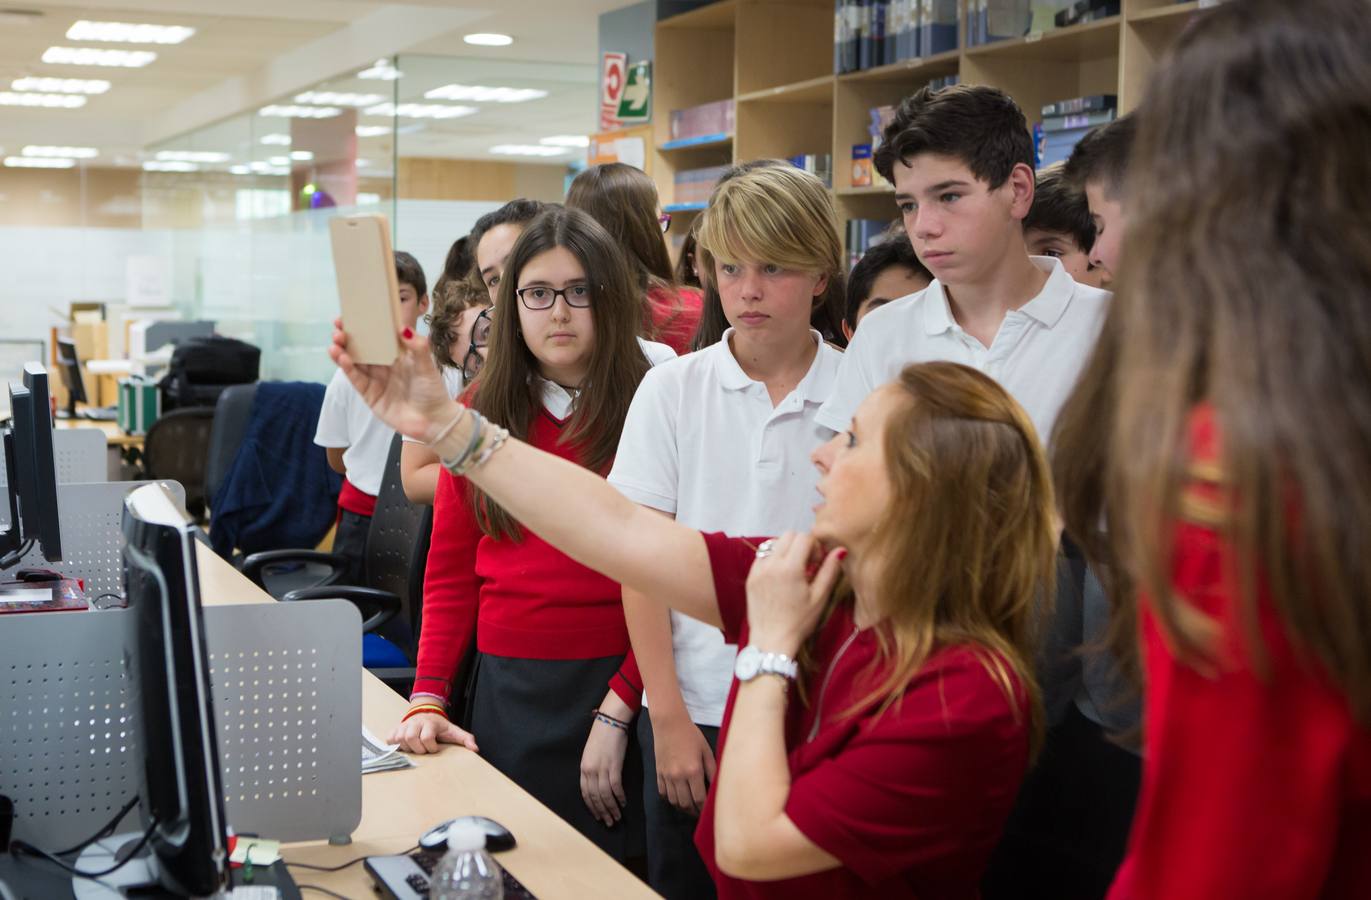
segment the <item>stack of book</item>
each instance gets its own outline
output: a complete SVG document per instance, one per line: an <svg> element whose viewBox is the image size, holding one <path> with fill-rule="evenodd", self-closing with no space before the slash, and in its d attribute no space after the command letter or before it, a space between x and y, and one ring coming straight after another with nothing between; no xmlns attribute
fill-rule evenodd
<svg viewBox="0 0 1371 900"><path fill-rule="evenodd" d="M801 154L787 158L787 160L798 168L815 175L828 187L832 187L832 154Z"/></svg>
<svg viewBox="0 0 1371 900"><path fill-rule="evenodd" d="M729 166L723 165L711 167L677 171L673 177L674 188L673 199L673 207L702 206L708 202L712 190Z"/></svg>
<svg viewBox="0 0 1371 900"><path fill-rule="evenodd" d="M1042 121L1034 125L1034 133L1038 168L1064 160L1069 157L1077 142L1094 128L1114 120L1117 108L1117 95L1095 95L1053 102L1042 107Z"/></svg>
<svg viewBox="0 0 1371 900"><path fill-rule="evenodd" d="M669 122L670 141L674 143L693 140L705 141L721 139L734 134L735 120L735 109L734 100L730 98L680 110L670 111Z"/></svg>
<svg viewBox="0 0 1371 900"><path fill-rule="evenodd" d="M968 46L977 46L1026 35L1030 33L1041 33L1119 15L1120 11L1120 0L1024 0L968 0L968 17L967 40Z"/></svg>
<svg viewBox="0 0 1371 900"><path fill-rule="evenodd" d="M958 16L958 0L835 0L834 69L836 73L852 72L955 50L957 46Z"/></svg>
<svg viewBox="0 0 1371 900"><path fill-rule="evenodd" d="M847 254L849 271L857 263L870 247L880 242L886 238L891 224L890 220L862 219L849 219L846 223L845 246Z"/></svg>

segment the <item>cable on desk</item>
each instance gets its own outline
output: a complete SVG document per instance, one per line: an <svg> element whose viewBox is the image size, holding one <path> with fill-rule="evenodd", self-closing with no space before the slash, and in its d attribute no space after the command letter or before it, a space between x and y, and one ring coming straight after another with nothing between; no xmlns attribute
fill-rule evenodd
<svg viewBox="0 0 1371 900"><path fill-rule="evenodd" d="M323 872L335 872L355 865L376 854L370 854L366 856L358 857L345 863L335 866L321 866L312 864L286 861L285 865L289 868L301 868ZM408 855L420 849L420 845L417 844L395 855Z"/></svg>
<svg viewBox="0 0 1371 900"><path fill-rule="evenodd" d="M316 885L302 884L297 883L296 886L299 891L303 892L307 890L315 891L340 900L352 900L346 896Z"/></svg>
<svg viewBox="0 0 1371 900"><path fill-rule="evenodd" d="M56 851L53 855L58 857L67 856L82 850L99 840L112 835L119 822L138 804L140 798L136 795L131 798L101 830L91 837L67 849Z"/></svg>
<svg viewBox="0 0 1371 900"><path fill-rule="evenodd" d="M101 878L119 870L138 855L150 839L159 822L154 817L137 845L121 859L107 869L91 872L81 870L54 855L33 846L24 841L18 840L11 842L11 853L28 855L44 859L76 877L95 879Z"/></svg>

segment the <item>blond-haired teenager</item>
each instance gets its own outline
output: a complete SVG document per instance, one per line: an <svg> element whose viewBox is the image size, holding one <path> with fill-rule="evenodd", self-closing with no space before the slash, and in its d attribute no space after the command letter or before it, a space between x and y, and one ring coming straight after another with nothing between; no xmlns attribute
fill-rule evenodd
<svg viewBox="0 0 1371 900"><path fill-rule="evenodd" d="M816 411L827 398L842 356L810 326L812 309L834 288L842 296L842 254L831 197L819 180L791 165L756 167L720 184L702 218L697 249L702 275L714 283L730 326L719 342L650 371L634 396L609 481L629 498L693 528L739 535L772 534L810 526L818 474L808 460L810 449L833 433L815 423ZM644 760L649 879L653 888L668 898L710 896L713 884L694 847L694 831L715 767L714 751L737 651L717 629L626 588L625 613L646 696L638 728Z"/></svg>

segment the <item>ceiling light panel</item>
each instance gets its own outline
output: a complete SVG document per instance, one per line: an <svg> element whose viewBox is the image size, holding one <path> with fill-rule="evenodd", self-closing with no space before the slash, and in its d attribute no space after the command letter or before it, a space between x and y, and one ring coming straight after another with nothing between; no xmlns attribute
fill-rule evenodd
<svg viewBox="0 0 1371 900"><path fill-rule="evenodd" d="M291 152L289 155L290 159L296 161L310 161L314 159L314 153L307 150L297 150Z"/></svg>
<svg viewBox="0 0 1371 900"><path fill-rule="evenodd" d="M172 161L162 160L160 161L147 161L142 164L143 171L172 172L193 172L198 171L200 167L195 163L184 161Z"/></svg>
<svg viewBox="0 0 1371 900"><path fill-rule="evenodd" d="M75 164L75 159L64 159L37 157L12 156L3 158L5 167L28 168L41 168L64 169L72 168Z"/></svg>
<svg viewBox="0 0 1371 900"><path fill-rule="evenodd" d="M424 94L427 99L435 99L472 102L517 103L548 97L548 91L530 88L493 87L474 85L450 84L430 90Z"/></svg>
<svg viewBox="0 0 1371 900"><path fill-rule="evenodd" d="M509 45L513 43L513 38L508 35L496 33L474 33L463 36L464 42L471 45L500 47Z"/></svg>
<svg viewBox="0 0 1371 900"><path fill-rule="evenodd" d="M156 60L157 55L154 51L105 49L85 47L50 46L41 57L43 63L67 65L112 67L141 68Z"/></svg>
<svg viewBox="0 0 1371 900"><path fill-rule="evenodd" d="M102 94L108 91L111 85L110 81L95 79L71 79L47 77L22 77L14 80L11 85L12 90L24 92L38 92L76 94Z"/></svg>
<svg viewBox="0 0 1371 900"><path fill-rule="evenodd" d="M264 145L289 146L292 142L290 135L282 133L272 133L260 137L260 143Z"/></svg>
<svg viewBox="0 0 1371 900"><path fill-rule="evenodd" d="M0 91L0 106L9 106L76 109L85 105L88 99L85 95L63 94L35 93Z"/></svg>
<svg viewBox="0 0 1371 900"><path fill-rule="evenodd" d="M342 111L337 107L286 105L269 105L259 110L259 115L270 117L295 118L331 118L339 115Z"/></svg>
<svg viewBox="0 0 1371 900"><path fill-rule="evenodd" d="M69 40L150 44L179 44L196 33L193 27L78 20L68 29L66 36Z"/></svg>
<svg viewBox="0 0 1371 900"><path fill-rule="evenodd" d="M381 58L372 67L358 72L356 78L367 80L379 80L390 81L403 77L403 73L394 67L389 59Z"/></svg>
<svg viewBox="0 0 1371 900"><path fill-rule="evenodd" d="M540 139L540 144L557 147L580 148L588 148L590 141L589 136L579 135L558 135Z"/></svg>
<svg viewBox="0 0 1371 900"><path fill-rule="evenodd" d="M388 126L378 126L365 125L356 127L355 132L358 137L365 138L376 137L386 135L391 133L391 128Z"/></svg>
<svg viewBox="0 0 1371 900"><path fill-rule="evenodd" d="M217 163L229 161L232 155L223 152L205 151L162 150L155 154L157 160L191 162Z"/></svg>
<svg viewBox="0 0 1371 900"><path fill-rule="evenodd" d="M99 155L99 149L91 147L28 145L22 149L22 155L26 157L50 157L74 159L84 159L93 158Z"/></svg>
<svg viewBox="0 0 1371 900"><path fill-rule="evenodd" d="M566 152L564 148L541 145L504 144L494 146L489 149L492 154L505 155L525 156L548 157L561 155Z"/></svg>
<svg viewBox="0 0 1371 900"><path fill-rule="evenodd" d="M452 106L437 104L403 103L397 105L387 102L366 109L365 114L376 116L396 116L404 118L422 118L445 119L462 117L478 112L478 108L467 106Z"/></svg>
<svg viewBox="0 0 1371 900"><path fill-rule="evenodd" d="M343 106L365 106L375 104L385 100L385 96L381 94L365 94L346 92L316 91L306 91L294 97L295 102L313 104Z"/></svg>

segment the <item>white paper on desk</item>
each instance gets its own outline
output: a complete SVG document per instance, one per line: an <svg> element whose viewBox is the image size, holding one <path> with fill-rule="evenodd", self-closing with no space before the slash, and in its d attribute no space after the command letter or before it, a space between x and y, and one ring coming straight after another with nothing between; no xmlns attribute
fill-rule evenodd
<svg viewBox="0 0 1371 900"><path fill-rule="evenodd" d="M399 752L399 745L386 745L364 726L362 730L362 774L374 772L414 767L414 763L406 756Z"/></svg>

